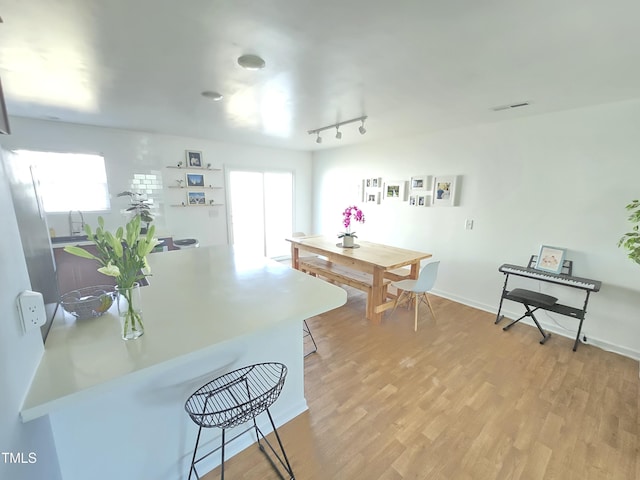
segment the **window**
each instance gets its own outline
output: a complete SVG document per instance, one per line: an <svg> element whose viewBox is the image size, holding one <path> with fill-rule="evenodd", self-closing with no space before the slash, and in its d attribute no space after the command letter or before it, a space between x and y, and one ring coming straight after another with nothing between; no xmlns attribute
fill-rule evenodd
<svg viewBox="0 0 640 480"><path fill-rule="evenodd" d="M104 159L101 155L87 154L57 153L20 150L15 152L20 159L35 167L34 171L38 179L45 212L50 213L74 211L78 210L87 211L104 211L110 209L110 204Z"/></svg>

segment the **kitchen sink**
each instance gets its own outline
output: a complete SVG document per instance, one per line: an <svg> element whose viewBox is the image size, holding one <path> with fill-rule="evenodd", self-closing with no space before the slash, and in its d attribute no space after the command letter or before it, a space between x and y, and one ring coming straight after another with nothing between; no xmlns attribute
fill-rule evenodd
<svg viewBox="0 0 640 480"><path fill-rule="evenodd" d="M88 240L88 236L86 235L77 235L75 236L58 236L51 238L52 245L53 244L68 243L79 242L83 242Z"/></svg>

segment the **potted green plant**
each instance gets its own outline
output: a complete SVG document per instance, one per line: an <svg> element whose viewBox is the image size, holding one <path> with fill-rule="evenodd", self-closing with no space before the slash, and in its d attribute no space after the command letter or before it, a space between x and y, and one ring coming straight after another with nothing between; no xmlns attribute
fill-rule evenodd
<svg viewBox="0 0 640 480"><path fill-rule="evenodd" d="M628 257L636 263L640 264L640 234L639 230L640 218L640 200L634 200L624 208L631 213L628 219L633 225L632 231L625 234L621 237L618 243L618 247L624 247L628 252Z"/></svg>
<svg viewBox="0 0 640 480"><path fill-rule="evenodd" d="M120 197L127 196L130 198L130 207L125 210L128 212L132 212L136 215L139 215L141 220L146 226L142 228L141 233L145 233L148 231L150 223L154 220L150 210L151 206L148 200L144 199L142 194L129 191L123 191L116 196Z"/></svg>

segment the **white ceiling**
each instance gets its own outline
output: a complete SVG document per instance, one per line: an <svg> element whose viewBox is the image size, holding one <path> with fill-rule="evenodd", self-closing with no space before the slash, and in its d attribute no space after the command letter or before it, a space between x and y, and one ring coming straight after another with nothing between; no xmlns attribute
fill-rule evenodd
<svg viewBox="0 0 640 480"><path fill-rule="evenodd" d="M0 5L0 73L10 115L40 118L302 150L310 150L505 119L640 97L640 3L636 0L424 0L420 1L352 0L5 0ZM343 140L335 140L335 130L328 130L321 145L306 131L367 114L367 134L358 134L359 122L342 127ZM238 56L249 53L260 54L267 64L261 71L245 71L235 63ZM495 112L495 107L530 101L529 107ZM219 103L199 95L209 89L225 95Z"/></svg>

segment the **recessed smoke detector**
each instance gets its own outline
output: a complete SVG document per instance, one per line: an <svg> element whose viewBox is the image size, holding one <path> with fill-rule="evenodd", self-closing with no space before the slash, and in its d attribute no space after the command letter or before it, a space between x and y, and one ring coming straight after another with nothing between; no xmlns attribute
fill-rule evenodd
<svg viewBox="0 0 640 480"><path fill-rule="evenodd" d="M204 91L200 94L204 97L210 99L214 101L220 101L223 97L223 95L217 92L213 91Z"/></svg>
<svg viewBox="0 0 640 480"><path fill-rule="evenodd" d="M250 70L259 70L265 67L265 61L260 57L256 55L250 54L246 54L238 57L237 62L241 67Z"/></svg>
<svg viewBox="0 0 640 480"><path fill-rule="evenodd" d="M518 103L509 105L505 105L492 108L493 111L499 111L517 108L529 106L531 104L528 102L522 102Z"/></svg>

